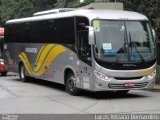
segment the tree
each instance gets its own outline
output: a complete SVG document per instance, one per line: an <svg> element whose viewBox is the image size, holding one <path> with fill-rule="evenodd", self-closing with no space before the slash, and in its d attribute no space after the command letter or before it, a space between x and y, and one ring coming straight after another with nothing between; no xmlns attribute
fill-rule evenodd
<svg viewBox="0 0 160 120"><path fill-rule="evenodd" d="M56 3L57 6L55 7L60 8L67 8L65 7L70 8L77 8L88 4L95 1L96 0L83 0L85 1L81 3L80 0L58 0L57 5Z"/></svg>
<svg viewBox="0 0 160 120"><path fill-rule="evenodd" d="M38 11L49 10L47 9L58 8L69 7L73 8L77 8L83 6L84 6L93 2L95 2L95 0L84 0L81 4L80 0L0 0L0 21L0 25L4 25L4 24L7 20L12 19L24 17L32 16L32 14ZM158 0L117 0L115 1L124 3L124 9L126 10L130 10L139 12L145 15L150 19L151 23L156 31L157 35L158 33L158 38L160 38L160 1ZM101 0L103 1L105 0Z"/></svg>
<svg viewBox="0 0 160 120"><path fill-rule="evenodd" d="M147 16L151 22L152 25L156 31L157 35L158 35L158 39L160 39L160 1L158 0L142 0L138 7L137 11Z"/></svg>
<svg viewBox="0 0 160 120"><path fill-rule="evenodd" d="M66 6L67 2L67 0L58 0L56 4L56 8L62 8Z"/></svg>
<svg viewBox="0 0 160 120"><path fill-rule="evenodd" d="M31 16L36 12L45 10L54 8L55 6L55 2L56 4L57 0L51 0L53 1L49 0L0 0L0 16L1 20L0 24L1 26L4 25L4 24L7 20L19 18Z"/></svg>

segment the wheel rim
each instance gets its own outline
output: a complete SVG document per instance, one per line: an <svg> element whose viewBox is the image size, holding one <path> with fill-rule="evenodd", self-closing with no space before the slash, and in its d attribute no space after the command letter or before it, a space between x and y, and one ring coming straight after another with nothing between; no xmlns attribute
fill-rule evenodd
<svg viewBox="0 0 160 120"><path fill-rule="evenodd" d="M24 72L24 67L22 65L20 73L22 79L24 79L24 75L25 77Z"/></svg>
<svg viewBox="0 0 160 120"><path fill-rule="evenodd" d="M75 81L74 83L75 78L76 77L72 76L68 79L68 87L71 92L75 91Z"/></svg>

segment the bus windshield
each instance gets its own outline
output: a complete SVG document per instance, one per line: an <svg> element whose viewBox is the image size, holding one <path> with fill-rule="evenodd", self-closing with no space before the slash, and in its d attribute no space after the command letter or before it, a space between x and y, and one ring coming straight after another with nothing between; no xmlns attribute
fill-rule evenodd
<svg viewBox="0 0 160 120"><path fill-rule="evenodd" d="M93 20L93 25L95 33L96 43L94 49L94 56L99 60L106 62L125 63L132 63L143 62L155 59L155 45L151 31L150 24L146 21L119 21L99 20Z"/></svg>

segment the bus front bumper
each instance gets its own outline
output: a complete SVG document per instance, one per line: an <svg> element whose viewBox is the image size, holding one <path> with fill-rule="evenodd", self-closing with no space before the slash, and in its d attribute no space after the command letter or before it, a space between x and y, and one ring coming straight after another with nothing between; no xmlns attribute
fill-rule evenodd
<svg viewBox="0 0 160 120"><path fill-rule="evenodd" d="M137 79L130 79L132 80L127 79L129 80L125 79L125 80L121 79L109 78L111 79L107 81L97 78L96 77L95 87L95 91L109 91L124 90L140 89L152 89L154 87L155 83L155 75L152 79L148 79L145 75L144 77Z"/></svg>

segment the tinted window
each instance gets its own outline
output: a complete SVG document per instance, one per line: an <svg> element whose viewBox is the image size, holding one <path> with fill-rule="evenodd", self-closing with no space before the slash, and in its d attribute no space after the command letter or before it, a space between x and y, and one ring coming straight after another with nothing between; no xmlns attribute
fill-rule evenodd
<svg viewBox="0 0 160 120"><path fill-rule="evenodd" d="M86 27L87 26L89 26L89 20L85 17L76 17L76 30L79 31L87 30Z"/></svg>
<svg viewBox="0 0 160 120"><path fill-rule="evenodd" d="M42 21L40 27L41 25L41 34L43 34L43 42L46 43L56 43L57 41L56 27L56 23L55 20L45 20L47 21Z"/></svg>
<svg viewBox="0 0 160 120"><path fill-rule="evenodd" d="M36 21L32 22L18 23L6 25L5 34L7 42L27 43L57 43L70 44L74 44L75 42L75 32L74 19L73 17L71 18L52 19L50 20Z"/></svg>
<svg viewBox="0 0 160 120"><path fill-rule="evenodd" d="M5 38L4 36L5 40L5 41L9 42L13 42L15 38L16 39L15 37L17 32L18 32L16 28L16 30L14 30L15 24L10 24L12 25L6 25L5 28Z"/></svg>
<svg viewBox="0 0 160 120"><path fill-rule="evenodd" d="M74 18L65 18L61 19L57 19L57 28L58 42L57 40L58 44L60 41L60 43L69 44L74 44L75 42L75 35L74 22Z"/></svg>
<svg viewBox="0 0 160 120"><path fill-rule="evenodd" d="M5 30L5 41L8 42L26 43L30 41L29 38L29 31L28 33L29 29L29 23L15 23L17 24L12 24L6 25Z"/></svg>
<svg viewBox="0 0 160 120"><path fill-rule="evenodd" d="M32 43L43 42L43 40L41 32L40 22L39 21L37 22L31 22L27 24L28 23L24 24L29 27L25 29L28 29L25 31L27 32L23 34L25 34L27 39L25 40L29 43Z"/></svg>

